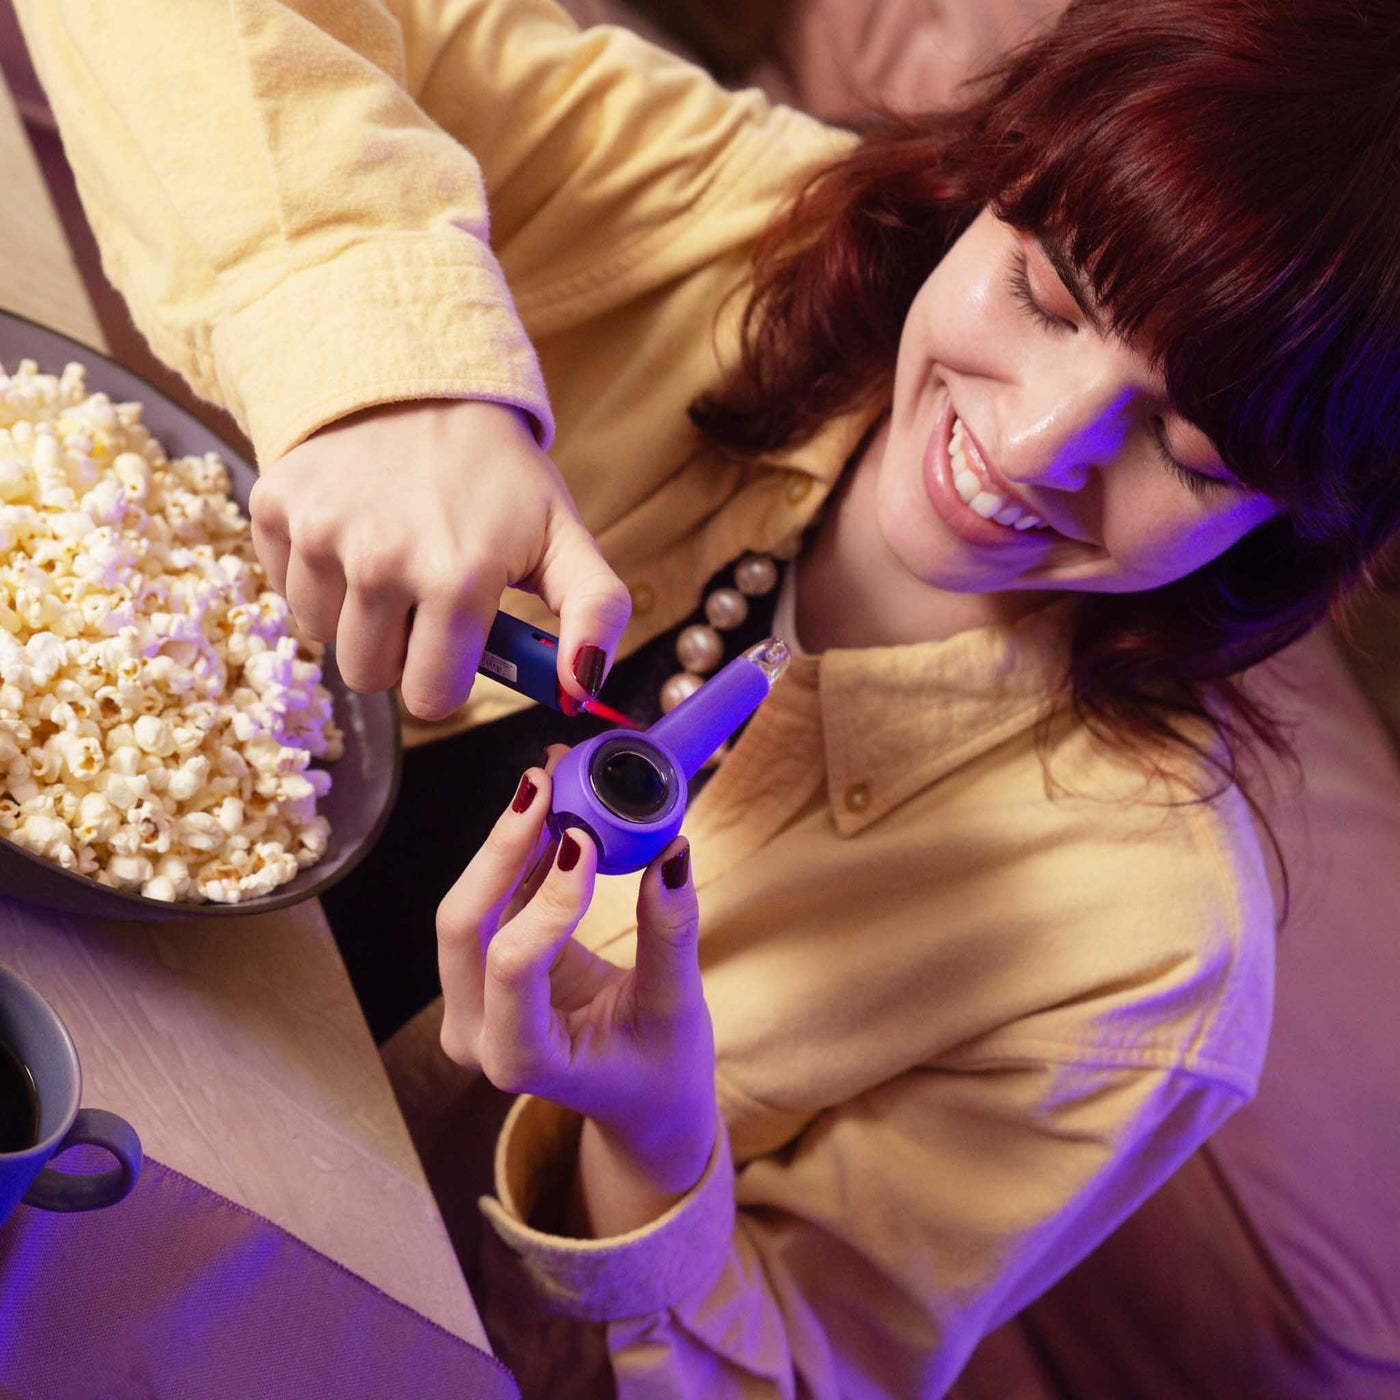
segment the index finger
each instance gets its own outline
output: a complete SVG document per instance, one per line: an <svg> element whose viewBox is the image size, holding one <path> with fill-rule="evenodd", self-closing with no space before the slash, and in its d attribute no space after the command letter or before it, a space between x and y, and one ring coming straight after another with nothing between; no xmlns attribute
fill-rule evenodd
<svg viewBox="0 0 1400 1400"><path fill-rule="evenodd" d="M463 1063L474 1056L474 1041L482 1025L484 968L487 951L515 891L550 838L545 820L549 802L549 777L541 768L526 770L511 804L502 812L489 835L437 908L436 921L439 974L444 996L443 1049L453 1059Z"/></svg>
<svg viewBox="0 0 1400 1400"><path fill-rule="evenodd" d="M483 1016L483 1068L493 1083L506 1092L548 1092L550 1082L569 1061L567 1037L554 1006L550 969L563 946L568 942L591 902L597 863L596 849L586 833L571 827L561 838L556 859L533 898L493 939L487 953Z"/></svg>

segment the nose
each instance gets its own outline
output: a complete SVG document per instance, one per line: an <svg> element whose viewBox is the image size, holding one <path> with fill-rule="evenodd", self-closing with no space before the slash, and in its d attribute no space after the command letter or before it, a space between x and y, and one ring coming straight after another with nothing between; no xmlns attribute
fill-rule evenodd
<svg viewBox="0 0 1400 1400"><path fill-rule="evenodd" d="M1017 395L1011 409L1012 419L1003 438L1002 470L1013 483L1071 492L1082 491L1095 470L1115 458L1122 448L1131 424L1131 407L1136 392L1119 374L1108 372L1090 376L1050 371Z"/></svg>

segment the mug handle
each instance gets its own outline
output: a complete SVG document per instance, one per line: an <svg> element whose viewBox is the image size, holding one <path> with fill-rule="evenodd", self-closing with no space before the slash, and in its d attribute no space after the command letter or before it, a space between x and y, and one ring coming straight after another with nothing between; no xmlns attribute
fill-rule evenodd
<svg viewBox="0 0 1400 1400"><path fill-rule="evenodd" d="M119 1201L131 1191L141 1170L142 1148L136 1131L120 1116L105 1110L82 1108L56 1150L55 1156L73 1146L84 1144L104 1148L117 1159L119 1166L99 1174L77 1174L46 1167L40 1171L21 1200L25 1204L53 1211L80 1211L106 1207Z"/></svg>

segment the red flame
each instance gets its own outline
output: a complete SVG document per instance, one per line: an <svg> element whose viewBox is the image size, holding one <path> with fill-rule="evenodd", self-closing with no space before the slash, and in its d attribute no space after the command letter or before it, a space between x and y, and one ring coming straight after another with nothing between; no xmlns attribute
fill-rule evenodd
<svg viewBox="0 0 1400 1400"><path fill-rule="evenodd" d="M627 728L637 730L644 727L627 716L596 699L583 702L583 706L588 712Z"/></svg>

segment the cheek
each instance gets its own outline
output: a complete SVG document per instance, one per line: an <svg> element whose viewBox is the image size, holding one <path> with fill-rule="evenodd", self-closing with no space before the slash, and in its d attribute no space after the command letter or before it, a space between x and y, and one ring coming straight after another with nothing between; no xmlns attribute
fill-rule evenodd
<svg viewBox="0 0 1400 1400"><path fill-rule="evenodd" d="M1153 501L1142 501L1136 509L1126 502L1120 520L1116 521L1108 538L1112 554L1125 572L1162 585L1189 574L1225 552L1270 513L1253 500L1237 500L1215 507L1194 501L1184 488L1169 482L1167 491L1155 493Z"/></svg>
<svg viewBox="0 0 1400 1400"><path fill-rule="evenodd" d="M902 329L897 375L907 392L913 389L912 381L940 368L954 375L994 377L1003 372L1022 327L1008 314L1004 298L999 298L994 259L972 256L977 250L972 243L960 243L954 247L920 288Z"/></svg>

